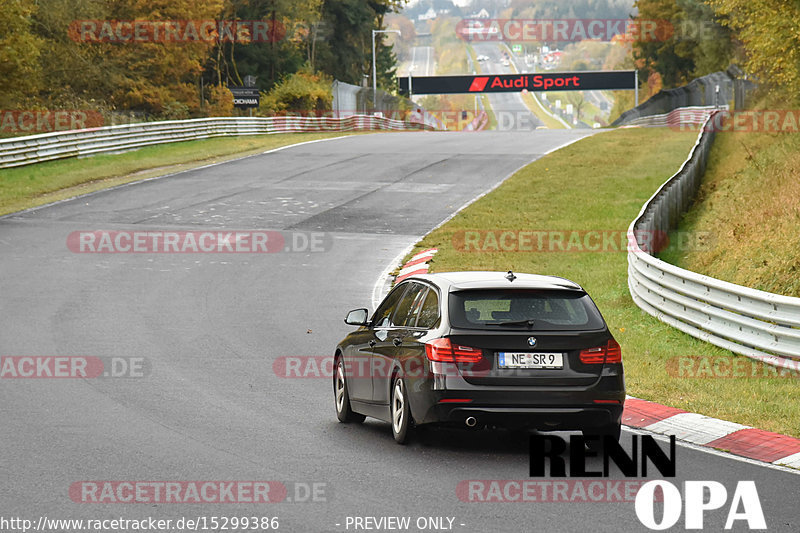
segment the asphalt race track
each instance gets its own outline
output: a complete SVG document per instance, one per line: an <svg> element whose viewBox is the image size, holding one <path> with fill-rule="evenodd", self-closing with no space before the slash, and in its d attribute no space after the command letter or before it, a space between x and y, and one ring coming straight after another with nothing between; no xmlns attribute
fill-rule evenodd
<svg viewBox="0 0 800 533"><path fill-rule="evenodd" d="M410 65L412 69L412 76L431 76L435 74L434 48L429 46L416 46L411 49L411 60Z"/></svg>
<svg viewBox="0 0 800 533"><path fill-rule="evenodd" d="M97 519L101 518L279 516L281 532L345 531L348 516L450 517L453 531L468 532L616 532L647 531L636 518L633 503L485 503L460 501L455 490L461 480L528 479L528 444L522 436L504 433L436 432L404 448L394 443L389 425L372 420L358 426L337 423L330 379L292 379L275 376L272 363L281 356L328 356L349 328L341 321L349 309L370 305L377 278L399 253L466 203L532 159L591 132L544 130L526 133L410 133L365 135L309 144L122 187L0 219L0 355L144 357L150 374L140 379L0 379L2 472L0 503L3 516ZM67 249L67 235L82 230L196 230L269 229L333 233L329 251L317 253L228 254L79 254ZM79 504L70 499L70 485L85 480L146 481L280 481L289 489L288 501L271 504ZM770 531L800 531L800 476L679 446L677 484L687 479L721 481L732 494L738 480L755 480ZM706 514L707 531L721 531L729 508ZM295 502L312 483L322 484L315 502ZM734 531L747 531L740 521Z"/></svg>
<svg viewBox="0 0 800 533"><path fill-rule="evenodd" d="M495 112L498 123L497 130L502 131L512 131L529 132L544 126L541 120L529 110L523 101L520 93L510 92L506 93L487 93L491 108ZM514 72L510 66L504 66L502 62L503 56L497 42L481 43L475 42L473 47L477 55L484 55L488 57L488 61L481 63L482 74L510 74Z"/></svg>

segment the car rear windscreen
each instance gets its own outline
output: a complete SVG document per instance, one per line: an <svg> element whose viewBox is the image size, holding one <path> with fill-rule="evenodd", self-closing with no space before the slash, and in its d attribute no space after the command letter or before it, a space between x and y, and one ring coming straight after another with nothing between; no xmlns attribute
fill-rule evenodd
<svg viewBox="0 0 800 533"><path fill-rule="evenodd" d="M604 328L605 324L597 308L586 292L576 291L543 290L531 289L505 289L503 290L464 290L451 293L449 308L451 325L456 328L477 329L492 329L515 328L552 331L591 330Z"/></svg>

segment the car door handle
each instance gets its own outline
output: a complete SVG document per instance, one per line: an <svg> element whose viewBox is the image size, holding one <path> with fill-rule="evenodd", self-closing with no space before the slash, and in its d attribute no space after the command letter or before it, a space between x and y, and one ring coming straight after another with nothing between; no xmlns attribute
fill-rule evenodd
<svg viewBox="0 0 800 533"><path fill-rule="evenodd" d="M395 337L393 340L393 344L396 346L400 346L401 345L403 341L401 337Z"/></svg>
<svg viewBox="0 0 800 533"><path fill-rule="evenodd" d="M375 347L377 343L376 342L375 340L370 340L368 343L371 348Z"/></svg>

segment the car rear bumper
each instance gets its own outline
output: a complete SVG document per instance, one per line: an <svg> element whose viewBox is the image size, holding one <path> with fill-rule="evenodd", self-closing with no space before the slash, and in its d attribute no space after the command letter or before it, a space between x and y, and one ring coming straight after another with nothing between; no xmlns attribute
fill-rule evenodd
<svg viewBox="0 0 800 533"><path fill-rule="evenodd" d="M542 430L575 430L601 428L620 423L625 399L625 387L622 373L604 375L591 385L584 387L487 387L471 385L460 378L448 377L446 387L440 388L434 386L412 399L412 413L417 424L443 424L464 426L470 416L476 419L476 426L523 427Z"/></svg>
<svg viewBox="0 0 800 533"><path fill-rule="evenodd" d="M430 422L435 423L463 426L467 426L467 419L474 417L474 426L524 427L541 430L573 430L601 428L620 423L623 408L622 404L593 405L565 407L517 407L505 406L501 407L473 406L454 406L447 404L439 404L434 409Z"/></svg>

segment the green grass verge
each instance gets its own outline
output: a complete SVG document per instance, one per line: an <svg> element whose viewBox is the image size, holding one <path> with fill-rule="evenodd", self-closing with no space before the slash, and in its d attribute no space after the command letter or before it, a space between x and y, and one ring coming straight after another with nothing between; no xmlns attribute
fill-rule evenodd
<svg viewBox="0 0 800 533"><path fill-rule="evenodd" d="M476 73L480 73L480 65L478 60L477 55L472 45L467 44L466 48L469 55L472 61L472 63Z"/></svg>
<svg viewBox="0 0 800 533"><path fill-rule="evenodd" d="M522 99L527 108L536 116L541 120L548 129L565 129L565 126L560 122L544 111L540 105L535 101L536 97L534 94L529 92L529 93L522 95Z"/></svg>
<svg viewBox="0 0 800 533"><path fill-rule="evenodd" d="M313 133L309 134L283 134L217 138L204 140L182 142L148 147L120 154L104 154L82 159L65 159L0 170L0 215L6 214L122 184L245 156L284 146L306 141L338 137L343 133Z"/></svg>
<svg viewBox="0 0 800 533"><path fill-rule="evenodd" d="M437 247L439 251L432 264L432 271L479 270L514 271L564 276L582 284L596 301L623 350L628 394L676 407L781 433L800 436L800 402L796 402L798 380L783 378L700 378L675 376L677 358L691 356L716 358L729 363L731 358L749 365L749 360L688 336L643 312L632 302L627 285L627 257L625 252L503 252L499 251L463 252L453 241L463 230L522 230L615 231L622 235L643 204L664 181L678 170L696 139L696 133L671 131L663 128L638 128L608 131L582 140L546 156L521 170L497 189L468 207L447 223L424 238L409 255L426 248Z"/></svg>
<svg viewBox="0 0 800 533"><path fill-rule="evenodd" d="M737 284L789 296L800 297L800 250L797 237L800 232L800 138L797 134L735 133L719 133L711 150L708 167L695 203L685 216L677 231L695 234L706 232L711 235L709 250L671 248L661 255L661 259L687 269Z"/></svg>

